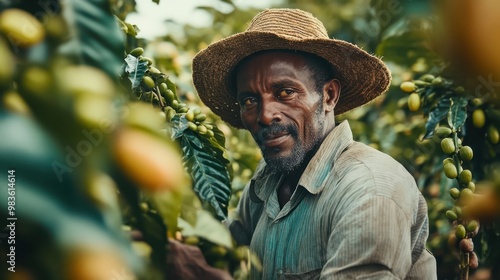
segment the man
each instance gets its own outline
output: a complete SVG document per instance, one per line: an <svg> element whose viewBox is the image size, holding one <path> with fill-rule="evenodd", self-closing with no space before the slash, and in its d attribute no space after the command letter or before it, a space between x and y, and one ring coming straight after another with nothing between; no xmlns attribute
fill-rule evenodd
<svg viewBox="0 0 500 280"><path fill-rule="evenodd" d="M239 218L228 222L232 234L238 242L249 245L262 261L262 271L253 271L252 279L436 279L435 259L424 247L428 235L428 221L426 204L411 175L398 163L388 156L363 144L354 142L347 120L337 125L334 116L369 102L386 90L390 82L390 75L386 66L377 58L349 43L329 38L323 24L309 13L300 10L284 9L269 9L257 15L246 31L212 44L197 54L193 61L193 80L203 102L224 120L235 127L248 129L263 152L264 159L259 165L251 181L244 191L237 210Z"/></svg>

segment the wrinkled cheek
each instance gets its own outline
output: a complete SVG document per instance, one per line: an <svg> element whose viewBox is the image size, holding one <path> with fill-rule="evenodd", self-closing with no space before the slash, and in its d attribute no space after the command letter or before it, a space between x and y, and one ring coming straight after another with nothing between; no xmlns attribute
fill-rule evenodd
<svg viewBox="0 0 500 280"><path fill-rule="evenodd" d="M307 149L310 149L316 145L320 134L322 124L320 120L316 120L316 122L311 123L306 129L303 134L304 140L302 143L304 143L304 147Z"/></svg>
<svg viewBox="0 0 500 280"><path fill-rule="evenodd" d="M240 118L243 124L246 129L253 133L251 127L251 119L248 115L248 114L244 112L240 112Z"/></svg>
<svg viewBox="0 0 500 280"><path fill-rule="evenodd" d="M241 113L240 116L241 116L241 120L245 129L249 131L255 141L257 142L257 135L259 131L259 129L256 124L255 118L251 117L247 112L247 114Z"/></svg>

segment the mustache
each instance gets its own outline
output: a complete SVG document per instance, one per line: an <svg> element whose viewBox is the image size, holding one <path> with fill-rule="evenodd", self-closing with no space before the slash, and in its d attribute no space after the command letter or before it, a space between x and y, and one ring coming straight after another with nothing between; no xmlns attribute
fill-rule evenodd
<svg viewBox="0 0 500 280"><path fill-rule="evenodd" d="M296 138L298 137L298 128L295 126L291 124L286 125L282 124L271 124L270 126L263 128L256 133L254 137L256 142L260 145L262 143L267 139L273 136L273 135L280 134L284 133L289 134L293 137Z"/></svg>

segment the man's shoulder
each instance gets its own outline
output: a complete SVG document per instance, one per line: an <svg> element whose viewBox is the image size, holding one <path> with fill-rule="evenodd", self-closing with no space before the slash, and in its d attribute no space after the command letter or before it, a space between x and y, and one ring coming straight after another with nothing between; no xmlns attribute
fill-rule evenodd
<svg viewBox="0 0 500 280"><path fill-rule="evenodd" d="M403 165L390 156L369 146L359 142L353 142L342 154L335 163L334 170L335 184L329 187L330 188L325 195L342 201L342 204L349 208L351 204L358 205L364 201L374 200L377 196L386 198L400 206L408 217L412 217L414 211L418 206L420 192L413 177L406 169Z"/></svg>
<svg viewBox="0 0 500 280"><path fill-rule="evenodd" d="M363 143L354 141L339 157L336 164L338 164L337 168L344 171L350 172L354 170L367 172L368 173L382 173L381 175L385 174L385 172L389 172L395 179L398 177L406 177L411 176L404 166L392 157L378 150Z"/></svg>
<svg viewBox="0 0 500 280"><path fill-rule="evenodd" d="M346 183L352 186L359 186L365 189L366 192L374 194L389 194L395 192L399 192L411 190L418 190L416 186L415 180L403 165L390 156L365 144L358 142L353 142L341 155L335 164L336 174L344 179Z"/></svg>
<svg viewBox="0 0 500 280"><path fill-rule="evenodd" d="M372 147L360 142L354 141L342 152L337 161L342 163L347 162L359 163L367 167L375 166L386 167L391 167L397 165L402 165L391 156Z"/></svg>

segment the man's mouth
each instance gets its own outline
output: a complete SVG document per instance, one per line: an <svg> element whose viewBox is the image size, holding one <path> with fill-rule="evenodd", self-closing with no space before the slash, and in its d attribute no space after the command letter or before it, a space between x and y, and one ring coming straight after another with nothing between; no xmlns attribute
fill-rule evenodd
<svg viewBox="0 0 500 280"><path fill-rule="evenodd" d="M278 145L279 146L284 144L284 142L288 141L290 137L297 138L297 129L292 125L282 125L274 124L274 125L264 128L259 131L255 134L254 138L261 148L262 150L270 148L275 149L279 149Z"/></svg>
<svg viewBox="0 0 500 280"><path fill-rule="evenodd" d="M290 134L286 132L282 132L280 133L272 133L266 134L262 142L262 146L269 147L275 147L280 145L285 141L287 140L290 135Z"/></svg>

